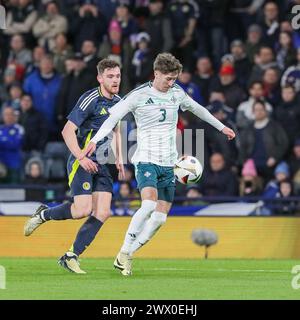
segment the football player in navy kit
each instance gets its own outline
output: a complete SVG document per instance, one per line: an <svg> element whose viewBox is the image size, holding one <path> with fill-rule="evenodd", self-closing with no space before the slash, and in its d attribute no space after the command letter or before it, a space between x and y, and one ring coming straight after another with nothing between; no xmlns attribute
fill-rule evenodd
<svg viewBox="0 0 300 320"><path fill-rule="evenodd" d="M79 273L86 273L80 268L78 258L94 239L104 222L109 218L111 205L113 180L105 163L111 150L111 142L115 134L115 146L116 165L119 172L119 179L123 178L124 172L121 155L121 143L120 130L118 125L103 139L97 145L98 149L96 155L89 157L84 155L83 150L110 114L108 110L121 99L118 95L121 78L120 65L111 59L102 59L97 66L99 87L90 90L83 94L67 118L68 120L62 131L63 138L71 153L67 165L69 185L73 196L73 202L67 202L52 208L42 205L37 210L26 223L24 229L24 233L27 237L42 224L50 220L59 220L88 218L80 229L74 242L71 247L59 260L60 265L72 272Z"/></svg>

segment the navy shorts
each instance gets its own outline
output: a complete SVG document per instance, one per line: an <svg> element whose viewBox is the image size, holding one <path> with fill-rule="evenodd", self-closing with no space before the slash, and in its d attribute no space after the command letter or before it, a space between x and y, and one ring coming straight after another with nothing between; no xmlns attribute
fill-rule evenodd
<svg viewBox="0 0 300 320"><path fill-rule="evenodd" d="M108 192L113 193L113 180L109 171L108 167L105 165L100 165L97 163L98 168L98 172L93 174L87 172L79 165L79 161L72 156L70 156L67 163L67 167L69 182L69 188L70 186L72 196L82 195L86 194L88 195L94 192Z"/></svg>

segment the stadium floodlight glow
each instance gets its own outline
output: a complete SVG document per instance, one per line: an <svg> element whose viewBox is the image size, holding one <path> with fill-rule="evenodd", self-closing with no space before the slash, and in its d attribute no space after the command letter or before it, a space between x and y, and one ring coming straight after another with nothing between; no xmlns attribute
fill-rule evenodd
<svg viewBox="0 0 300 320"><path fill-rule="evenodd" d="M216 232L212 230L204 229L196 229L192 231L192 236L191 234L192 241L196 244L200 246L205 246L205 259L209 258L208 257L208 248L213 245L218 243L218 236Z"/></svg>

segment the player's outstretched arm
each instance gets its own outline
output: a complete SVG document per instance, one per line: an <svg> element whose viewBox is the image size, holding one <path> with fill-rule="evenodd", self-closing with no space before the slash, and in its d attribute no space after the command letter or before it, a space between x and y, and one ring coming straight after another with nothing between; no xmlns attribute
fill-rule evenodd
<svg viewBox="0 0 300 320"><path fill-rule="evenodd" d="M225 127L221 132L227 136L228 140L230 140L234 139L236 135L234 131L228 127Z"/></svg>

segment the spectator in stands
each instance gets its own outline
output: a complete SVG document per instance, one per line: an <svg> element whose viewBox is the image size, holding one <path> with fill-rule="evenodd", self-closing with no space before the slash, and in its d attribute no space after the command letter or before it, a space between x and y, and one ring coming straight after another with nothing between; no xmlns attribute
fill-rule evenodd
<svg viewBox="0 0 300 320"><path fill-rule="evenodd" d="M23 34L26 43L31 47L33 43L32 30L33 26L37 19L37 12L31 0L21 0L19 1L15 1L11 3L8 9L6 23L6 29L4 29L4 33L10 37L16 34Z"/></svg>
<svg viewBox="0 0 300 320"><path fill-rule="evenodd" d="M199 18L199 6L195 1L187 0L180 1L176 0L170 0L167 9L167 13L170 17L174 44L175 44L174 53L181 61L182 65L187 65L190 63L192 56L192 42L198 18Z"/></svg>
<svg viewBox="0 0 300 320"><path fill-rule="evenodd" d="M55 37L60 33L66 33L68 28L68 22L65 16L61 15L59 9L57 1L48 1L45 5L45 13L38 19L33 28L33 34L37 40L39 46L47 48L48 51L52 51L55 46Z"/></svg>
<svg viewBox="0 0 300 320"><path fill-rule="evenodd" d="M248 79L251 71L251 64L246 54L245 47L244 43L240 40L234 40L230 45L230 51L234 59L234 67L238 83L244 88L246 88Z"/></svg>
<svg viewBox="0 0 300 320"><path fill-rule="evenodd" d="M48 137L48 128L45 120L43 116L34 108L31 96L27 94L22 96L20 104L21 108L21 113L19 118L19 122L24 129L23 146L22 150L23 150L25 154L25 158L27 158L34 152L41 153L45 147Z"/></svg>
<svg viewBox="0 0 300 320"><path fill-rule="evenodd" d="M45 200L45 190L39 187L41 186L45 186L47 182L47 180L44 176L44 166L42 160L38 157L33 157L26 163L25 170L26 175L24 180L24 184L27 185L26 188L26 201L40 201L44 202Z"/></svg>
<svg viewBox="0 0 300 320"><path fill-rule="evenodd" d="M291 33L283 31L281 31L279 35L279 44L277 48L276 49L276 59L278 66L281 70L285 70L290 66L296 63L296 57L297 53L296 50L293 45L293 41Z"/></svg>
<svg viewBox="0 0 300 320"><path fill-rule="evenodd" d="M263 83L259 81L254 81L254 82L250 84L248 92L249 94L249 98L238 106L236 117L236 121L238 128L243 129L244 129L254 122L254 112L253 107L254 103L258 100L260 100L265 101L264 96ZM272 106L267 102L265 102L265 105L267 110L269 114L271 114L273 110Z"/></svg>
<svg viewBox="0 0 300 320"><path fill-rule="evenodd" d="M192 80L192 74L188 68L183 68L182 72L180 73L178 77L177 84L190 96L197 102L202 105L204 104L204 100L203 99L202 94L199 88Z"/></svg>
<svg viewBox="0 0 300 320"><path fill-rule="evenodd" d="M16 66L13 64L11 64L6 67L3 78L3 83L0 82L0 106L6 101L10 99L9 93L9 89L12 84L17 82L18 81L17 77Z"/></svg>
<svg viewBox="0 0 300 320"><path fill-rule="evenodd" d="M219 153L214 153L210 158L210 170L205 170L199 184L201 194L205 196L234 196L238 195L238 181L236 175L230 170L226 168L226 164L223 155Z"/></svg>
<svg viewBox="0 0 300 320"><path fill-rule="evenodd" d="M290 178L290 170L288 165L285 161L281 161L275 168L273 176L275 179L270 180L265 187L263 194L264 197L270 199L274 199L279 191L279 188L280 182Z"/></svg>
<svg viewBox="0 0 300 320"><path fill-rule="evenodd" d="M55 141L58 137L58 128L56 120L56 113L55 108L56 101L61 83L61 78L54 69L53 60L51 56L47 55L48 56L43 57L40 63L39 69L27 76L24 82L24 91L29 94L30 94L33 100L34 107L41 113L46 120L50 133L50 139Z"/></svg>
<svg viewBox="0 0 300 320"><path fill-rule="evenodd" d="M54 66L57 72L62 75L66 73L65 65L65 61L69 58L73 56L73 51L69 43L68 42L66 35L64 33L60 33L56 35L54 48L52 49Z"/></svg>
<svg viewBox="0 0 300 320"><path fill-rule="evenodd" d="M130 198L134 198L138 196L134 191L129 181L124 181L120 183L120 187L117 195L116 196L116 200L115 205L118 207L123 207L132 208L139 207L140 203L140 200L133 200Z"/></svg>
<svg viewBox="0 0 300 320"><path fill-rule="evenodd" d="M252 158L254 161L258 174L268 181L273 175L273 167L282 160L288 149L288 139L284 130L280 124L270 118L267 111L265 103L262 101L258 101L253 104L254 118L254 123L241 132L240 159L240 163L243 164L247 159Z"/></svg>
<svg viewBox="0 0 300 320"><path fill-rule="evenodd" d="M277 106L275 114L277 121L282 125L286 132L289 139L289 144L292 149L293 144L296 138L300 136L300 106L298 100L297 102L296 93L294 87L289 84L281 89L282 103Z"/></svg>
<svg viewBox="0 0 300 320"><path fill-rule="evenodd" d="M205 202L200 199L198 199L202 197L202 195L197 185L192 185L186 188L186 193L185 195L188 200L184 201L183 206L202 206L206 204Z"/></svg>
<svg viewBox="0 0 300 320"><path fill-rule="evenodd" d="M133 54L131 66L130 76L133 88L136 87L150 80L153 74L153 59L150 46L150 36L146 32L142 32L137 35L136 40L136 45L137 47Z"/></svg>
<svg viewBox="0 0 300 320"><path fill-rule="evenodd" d="M278 68L269 68L264 71L264 72L262 80L264 89L264 96L269 103L276 108L277 106L281 101L281 97L280 78L280 72Z"/></svg>
<svg viewBox="0 0 300 320"><path fill-rule="evenodd" d="M69 29L74 41L74 51L76 52L80 51L82 44L85 40L90 40L97 44L101 43L102 39L106 32L107 28L107 21L106 17L102 14L94 4L86 3L82 3L79 8L79 10L74 13L75 16L69 19Z"/></svg>
<svg viewBox="0 0 300 320"><path fill-rule="evenodd" d="M251 83L255 81L262 81L263 75L265 71L266 70L270 68L276 68L277 66L277 62L275 61L274 54L272 48L268 47L264 45L260 47L258 52L255 56L254 61L255 63L252 69L250 76L247 83Z"/></svg>
<svg viewBox="0 0 300 320"><path fill-rule="evenodd" d="M26 76L27 76L35 71L36 71L39 69L40 61L41 61L44 56L45 58L46 52L45 48L39 46L35 46L33 50L33 60L29 66L27 68L26 72Z"/></svg>
<svg viewBox="0 0 300 320"><path fill-rule="evenodd" d="M238 106L241 102L245 100L246 95L243 89L236 80L235 70L233 66L229 64L221 66L219 73L219 78L212 84L211 91L219 91L223 92L226 100L226 105L236 110Z"/></svg>
<svg viewBox="0 0 300 320"><path fill-rule="evenodd" d="M222 111L226 114L226 118L231 121L235 122L235 110L227 105L225 104L226 100L224 93L220 91L212 91L210 94L209 98L209 102L210 104L216 101L218 101L222 103Z"/></svg>
<svg viewBox="0 0 300 320"><path fill-rule="evenodd" d="M262 45L262 30L260 26L255 24L249 26L247 33L247 40L245 46L245 50L251 64L254 64L255 60L255 57L259 51L259 50Z"/></svg>
<svg viewBox="0 0 300 320"><path fill-rule="evenodd" d="M295 194L300 195L300 138L297 138L294 143L293 150L292 154L290 155L289 162L288 161L291 171L291 176L293 180Z"/></svg>
<svg viewBox="0 0 300 320"><path fill-rule="evenodd" d="M283 87L289 84L294 86L296 90L297 94L298 93L300 92L300 48L298 48L297 51L297 62L295 65L291 66L286 70L284 72L281 78L281 86Z"/></svg>
<svg viewBox="0 0 300 320"><path fill-rule="evenodd" d="M279 19L279 12L278 5L274 2L266 2L264 6L263 14L263 18L260 24L262 28L263 34L263 41L268 45L273 48L277 42L279 37L280 28Z"/></svg>
<svg viewBox="0 0 300 320"><path fill-rule="evenodd" d="M299 209L299 203L295 201L286 200L290 197L294 197L293 189L293 185L291 181L287 179L282 181L279 184L279 190L276 195L276 199L280 199L282 201L274 203L274 209L273 213L275 214L282 215L291 215L295 214L296 210Z"/></svg>
<svg viewBox="0 0 300 320"><path fill-rule="evenodd" d="M82 58L85 64L87 70L95 77L97 76L97 65L99 61L99 60L97 57L97 48L94 42L90 40L84 40L82 44L81 49Z"/></svg>
<svg viewBox="0 0 300 320"><path fill-rule="evenodd" d="M25 43L22 35L20 34L16 34L11 38L10 45L10 50L9 55L7 60L7 64L14 64L19 71L20 75L20 80L22 80L24 76L26 68L27 68L32 61L32 55L30 50L25 47Z"/></svg>
<svg viewBox="0 0 300 320"><path fill-rule="evenodd" d="M238 147L239 141L238 137L233 141L229 141L223 138L221 133L215 130L208 124L202 121L200 127L204 129L205 135L205 142L207 146L208 155L205 155L206 157L214 153L221 153L227 163L228 167L234 167L237 163ZM236 126L233 121L229 120L226 113L224 104L220 101L215 100L211 102L207 109L220 121L226 126L228 126L233 129L236 133L238 132Z"/></svg>
<svg viewBox="0 0 300 320"><path fill-rule="evenodd" d="M22 164L22 160L21 151L23 139L24 130L17 122L17 117L14 109L10 107L5 107L2 112L3 116L4 125L0 125L0 162L4 163L8 170L6 182L11 183L18 183L20 180L20 172Z"/></svg>
<svg viewBox="0 0 300 320"><path fill-rule="evenodd" d="M149 16L145 19L144 26L144 30L149 34L151 41L152 54L155 56L161 52L170 52L174 44L173 43L171 24L169 17L163 12L163 5L164 5L162 0L150 0L149 7Z"/></svg>
<svg viewBox="0 0 300 320"><path fill-rule="evenodd" d="M261 195L263 188L262 179L258 176L256 168L253 159L248 159L244 164L242 169L240 183L240 196L246 196L248 197L257 196Z"/></svg>
<svg viewBox="0 0 300 320"><path fill-rule="evenodd" d="M97 87L98 83L95 76L87 69L86 64L83 60L81 54L76 54L71 58L67 59L65 63L66 67L66 74L62 81L59 91L57 101L57 117L60 129L62 129L66 121L66 117L71 111L82 94L93 87Z"/></svg>
<svg viewBox="0 0 300 320"><path fill-rule="evenodd" d="M2 108L7 106L11 106L15 111L19 112L20 110L20 102L22 94L23 93L21 84L18 82L13 82L9 87L9 97L3 104Z"/></svg>
<svg viewBox="0 0 300 320"><path fill-rule="evenodd" d="M209 57L205 56L206 57L201 57L197 60L195 73L192 78L192 80L200 89L201 95L202 93L203 101L204 105L207 105L209 101L209 92L211 85L212 82L214 78L214 71L212 65L211 59Z"/></svg>

